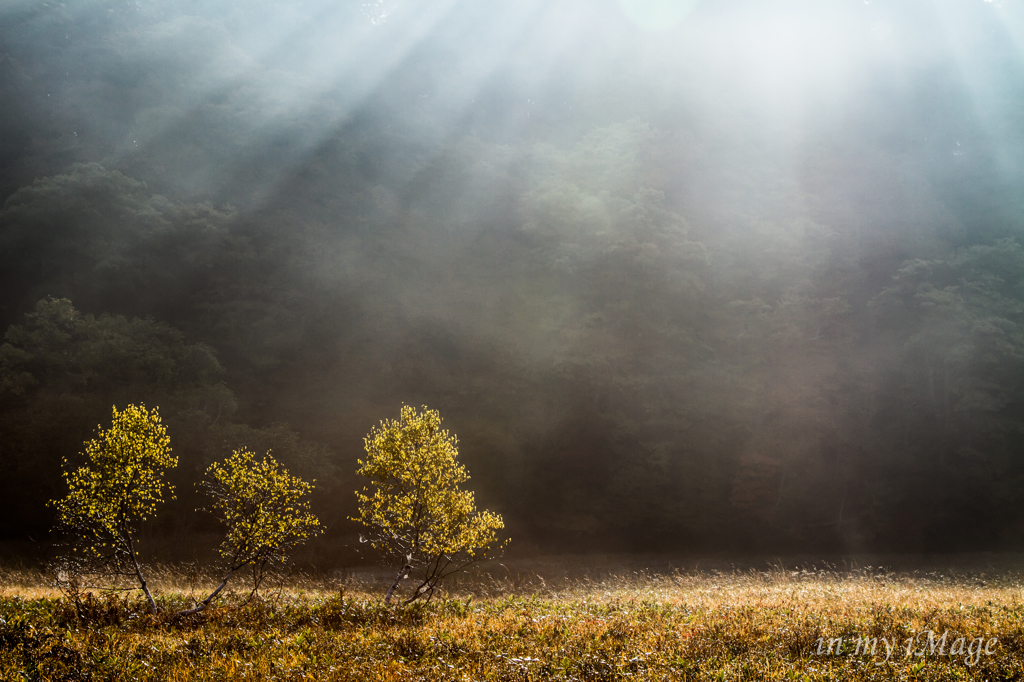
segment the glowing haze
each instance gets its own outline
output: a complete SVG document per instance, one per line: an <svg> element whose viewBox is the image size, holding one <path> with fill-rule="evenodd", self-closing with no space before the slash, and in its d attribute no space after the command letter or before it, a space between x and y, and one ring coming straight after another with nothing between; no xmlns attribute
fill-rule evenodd
<svg viewBox="0 0 1024 682"><path fill-rule="evenodd" d="M364 434L403 403L438 409L460 441L482 505L502 513L514 536L578 546L938 547L1021 543L1022 424L1024 379L1019 235L1024 225L1024 18L1019 2L1000 0L275 0L204 2L195 0L14 0L0 4L0 284L0 323L21 325L45 296L68 297L82 312L158 320L216 351L225 372L218 401L194 401L181 413L203 422L180 452L195 468L211 457L203 439L250 428L317 458L341 491L348 490ZM1 442L16 442L27 462L59 461L54 434L37 438L25 430L55 408L64 442L81 443L97 420L85 406L121 394L81 367L46 384L26 331L2 358L3 413ZM26 466L10 490L41 490L50 473Z"/></svg>

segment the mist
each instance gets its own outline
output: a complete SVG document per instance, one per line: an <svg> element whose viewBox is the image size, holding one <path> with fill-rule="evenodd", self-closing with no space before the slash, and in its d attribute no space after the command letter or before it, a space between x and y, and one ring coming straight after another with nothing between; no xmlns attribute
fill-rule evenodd
<svg viewBox="0 0 1024 682"><path fill-rule="evenodd" d="M729 552L1019 549L1024 538L1024 210L1024 13L1012 1L584 0L474 2L410 0L231 2L89 0L72 3L15 0L0 7L0 321L9 332L0 353L1 531L7 539L38 538L50 525L62 458L75 454L114 401L162 401L185 477L232 447L274 448L290 466L319 480L318 512L329 522L325 543L348 543L363 435L407 404L438 409L455 435L481 505L501 513L520 548ZM172 513L161 533L197 531Z"/></svg>

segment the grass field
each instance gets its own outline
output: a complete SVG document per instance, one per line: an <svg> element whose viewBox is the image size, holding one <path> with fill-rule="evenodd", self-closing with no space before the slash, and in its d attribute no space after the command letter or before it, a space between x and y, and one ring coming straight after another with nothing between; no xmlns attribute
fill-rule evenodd
<svg viewBox="0 0 1024 682"><path fill-rule="evenodd" d="M797 568L765 564L760 568L684 569L663 565L647 570L605 559L572 558L493 566L452 586L450 592L426 604L403 609L382 606L383 574L294 577L245 604L241 593L231 595L212 611L176 621L168 615L148 616L146 605L134 596L99 594L77 606L52 591L38 572L10 569L0 574L0 679L9 680L621 680L1024 680L1024 576L1010 568L945 572L826 565ZM165 612L182 609L212 578L180 568L158 570L155 582Z"/></svg>

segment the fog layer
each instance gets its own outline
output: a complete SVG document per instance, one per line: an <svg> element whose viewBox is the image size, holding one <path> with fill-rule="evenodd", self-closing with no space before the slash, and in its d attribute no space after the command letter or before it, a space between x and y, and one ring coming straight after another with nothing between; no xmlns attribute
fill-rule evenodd
<svg viewBox="0 0 1024 682"><path fill-rule="evenodd" d="M0 454L3 532L12 538L44 532L51 522L44 501L61 494L59 468L116 403L146 400L165 409L186 482L210 460L239 445L270 448L321 485L319 508L339 544L347 534L363 434L404 403L437 408L459 440L480 504L504 514L513 538L550 548L707 549L950 549L1019 546L1024 537L1024 174L1024 16L1016 3L978 0L801 1L505 1L233 2L85 0L68 4L15 0L0 7L0 325L12 328L0 353ZM166 531L190 532L186 521L167 521Z"/></svg>

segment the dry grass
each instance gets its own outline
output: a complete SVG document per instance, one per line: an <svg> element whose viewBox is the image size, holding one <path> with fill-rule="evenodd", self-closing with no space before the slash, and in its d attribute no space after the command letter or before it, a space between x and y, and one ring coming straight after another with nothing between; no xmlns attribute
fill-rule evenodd
<svg viewBox="0 0 1024 682"><path fill-rule="evenodd" d="M1024 579L1017 573L905 571L824 566L757 570L623 570L587 560L589 572L565 571L565 564L536 562L502 565L452 586L452 592L428 604L404 609L384 608L380 603L387 572L293 577L258 599L243 605L236 594L215 611L187 620L147 616L142 601L108 595L89 599L79 610L47 589L40 575L25 570L0 573L0 679L303 680L622 680L790 680L915 680L1024 679ZM180 608L215 578L198 570L158 569L155 581L167 613ZM945 651L906 656L907 638L926 630L949 633ZM965 646L995 638L990 654L950 653L962 636ZM879 638L875 656L852 651L854 637ZM828 639L844 640L842 653L827 655ZM886 656L885 641L895 646Z"/></svg>

